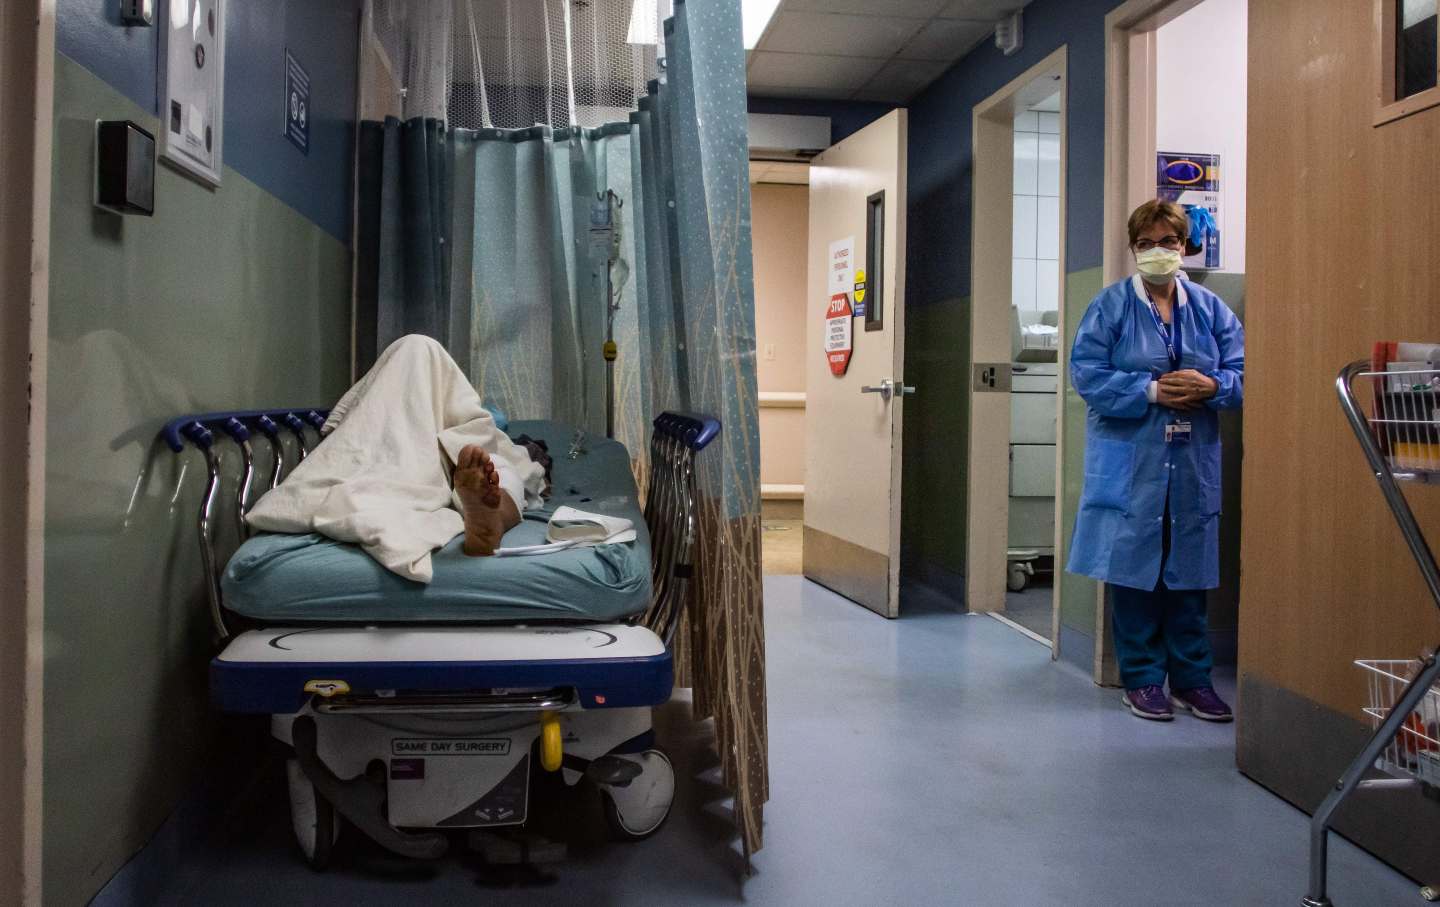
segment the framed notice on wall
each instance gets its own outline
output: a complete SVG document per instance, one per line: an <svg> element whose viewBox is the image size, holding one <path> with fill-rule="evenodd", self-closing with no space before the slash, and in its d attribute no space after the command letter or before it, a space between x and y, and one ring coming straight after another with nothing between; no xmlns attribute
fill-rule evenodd
<svg viewBox="0 0 1440 907"><path fill-rule="evenodd" d="M161 157L170 165L211 186L221 184L224 81L224 0L169 0L160 5L163 15L161 34Z"/></svg>
<svg viewBox="0 0 1440 907"><path fill-rule="evenodd" d="M1187 240L1182 267L1196 270L1223 268L1222 243L1223 207L1221 191L1221 172L1220 155L1213 153L1185 153L1161 151L1157 153L1157 197L1180 204L1191 218L1192 234Z"/></svg>

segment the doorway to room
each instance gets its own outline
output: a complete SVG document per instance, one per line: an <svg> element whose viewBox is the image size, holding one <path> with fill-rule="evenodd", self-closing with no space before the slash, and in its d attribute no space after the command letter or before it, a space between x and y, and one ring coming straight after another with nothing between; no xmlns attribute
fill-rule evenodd
<svg viewBox="0 0 1440 907"><path fill-rule="evenodd" d="M752 236L756 316L757 373L761 443L762 572L767 575L799 575L802 571L805 484L806 344L806 306L809 202L809 164L802 161L751 160Z"/></svg>
<svg viewBox="0 0 1440 907"><path fill-rule="evenodd" d="M1216 293L1245 322L1248 63L1248 0L1128 0L1107 15L1104 283L1108 284L1134 273L1125 224L1130 210L1157 196L1182 204L1192 219L1192 230L1182 267L1188 279ZM1239 607L1240 484L1243 411L1221 414L1222 486L1219 546L1220 586L1208 594L1208 624L1215 661L1221 666L1235 663ZM1106 596L1102 586L1095 601L1097 634L1096 680L1107 683L1117 680ZM1198 80L1192 76L1198 60L1208 75Z"/></svg>
<svg viewBox="0 0 1440 907"><path fill-rule="evenodd" d="M1059 542L1060 370L1063 366L1064 308L1062 295L1064 274L1066 49L1061 48L974 108L974 218L972 262L971 408L966 597L970 611L987 613L1056 651L1059 599L1054 579Z"/></svg>

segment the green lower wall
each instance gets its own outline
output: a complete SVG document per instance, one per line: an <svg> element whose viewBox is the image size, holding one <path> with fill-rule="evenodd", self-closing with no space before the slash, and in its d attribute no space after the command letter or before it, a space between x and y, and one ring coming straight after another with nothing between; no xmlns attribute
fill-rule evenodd
<svg viewBox="0 0 1440 907"><path fill-rule="evenodd" d="M345 245L232 170L214 192L158 166L155 217L117 217L91 206L94 120L131 119L158 133L156 119L73 61L59 54L56 63L47 428L43 885L46 904L83 904L143 845L200 777L201 764L212 757L217 723L207 710L206 666L213 649L193 528L203 463L193 452L180 459L154 440L162 422L181 412L327 402L345 390L349 370L350 255Z"/></svg>
<svg viewBox="0 0 1440 907"><path fill-rule="evenodd" d="M932 305L906 309L905 382L919 388L918 396L906 399L902 471L902 572L907 581L920 581L958 603L963 602L963 575L966 549L965 520L968 497L968 382L971 314L969 297L947 299Z"/></svg>
<svg viewBox="0 0 1440 907"><path fill-rule="evenodd" d="M1069 553L1083 480L1087 406L1070 383L1068 370L1061 370L1061 391L1064 396L1061 432L1063 447L1061 468L1063 496L1061 519L1063 549L1057 562L1057 573L1061 587L1061 620L1063 625L1093 638L1095 631L1096 582L1088 578L1065 572L1063 568ZM1097 267L1067 274L1065 285L1065 350L1070 350L1083 315L1091 302L1103 287L1103 270ZM1090 653L1064 653L1081 662L1088 662L1094 655Z"/></svg>

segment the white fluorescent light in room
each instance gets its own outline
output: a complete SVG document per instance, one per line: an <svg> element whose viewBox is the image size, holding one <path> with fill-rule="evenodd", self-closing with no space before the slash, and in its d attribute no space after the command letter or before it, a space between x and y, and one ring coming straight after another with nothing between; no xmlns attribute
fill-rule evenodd
<svg viewBox="0 0 1440 907"><path fill-rule="evenodd" d="M778 7L780 0L742 0L742 22L743 44L746 51L755 48Z"/></svg>

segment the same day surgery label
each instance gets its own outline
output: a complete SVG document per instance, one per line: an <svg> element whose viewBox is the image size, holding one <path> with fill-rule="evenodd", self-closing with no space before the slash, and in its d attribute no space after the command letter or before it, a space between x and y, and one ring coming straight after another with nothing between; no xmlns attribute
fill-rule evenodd
<svg viewBox="0 0 1440 907"><path fill-rule="evenodd" d="M392 740L392 755L401 756L441 756L446 755L469 756L504 756L510 753L511 740L503 738L431 738L422 739L405 738Z"/></svg>

